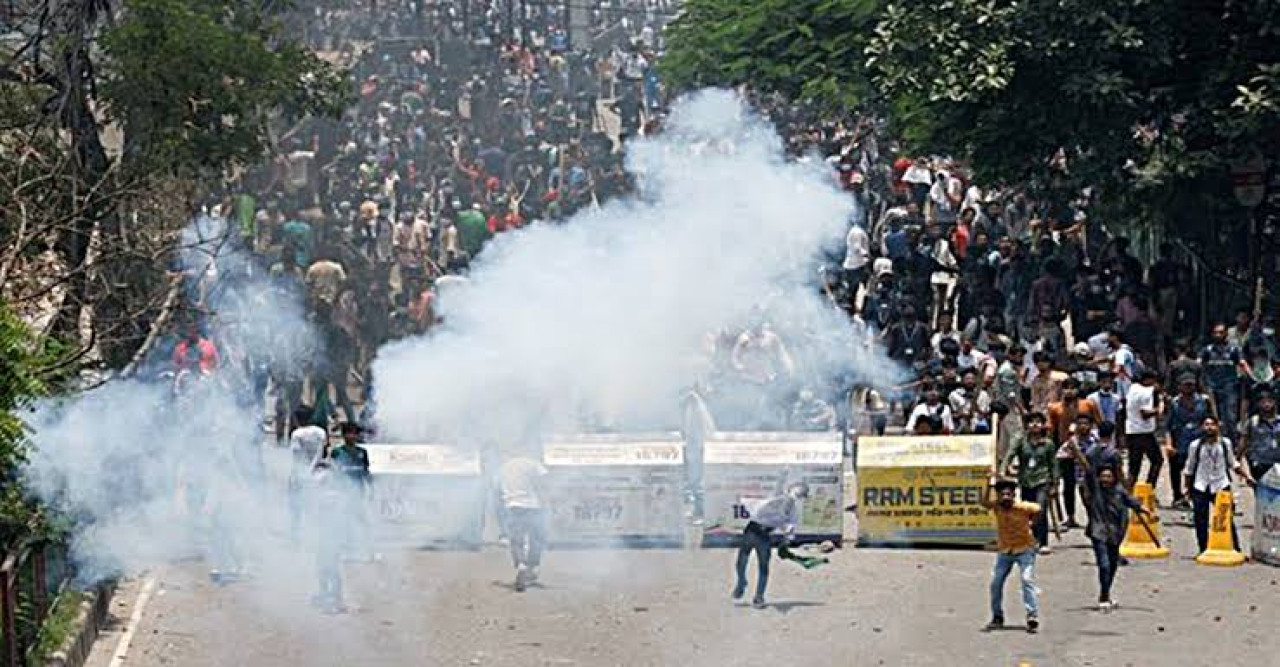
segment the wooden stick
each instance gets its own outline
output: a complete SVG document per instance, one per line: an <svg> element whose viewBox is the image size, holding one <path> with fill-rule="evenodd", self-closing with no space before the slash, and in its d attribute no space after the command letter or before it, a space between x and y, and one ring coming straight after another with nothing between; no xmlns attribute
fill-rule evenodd
<svg viewBox="0 0 1280 667"><path fill-rule="evenodd" d="M1162 548L1162 544L1144 517L1142 512L1135 512L1139 522L1145 530L1157 548Z"/></svg>

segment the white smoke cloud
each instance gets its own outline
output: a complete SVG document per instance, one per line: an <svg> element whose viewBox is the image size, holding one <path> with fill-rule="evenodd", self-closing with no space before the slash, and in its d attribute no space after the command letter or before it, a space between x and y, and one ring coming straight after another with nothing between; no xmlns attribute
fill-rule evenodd
<svg viewBox="0 0 1280 667"><path fill-rule="evenodd" d="M283 293L262 270L226 243L226 223L218 218L200 217L182 235L182 259L189 276L207 278L188 282L188 298L202 300L204 335L217 343L225 365L206 377L194 372L176 380L164 345L157 349L137 378L115 379L89 391L40 403L29 418L34 448L24 473L28 487L45 502L65 512L76 521L72 549L82 579L91 580L122 572L138 572L178 558L202 555L209 557L228 545L227 536L259 552L252 555L263 559L271 548L284 553L296 547L263 538L282 534L285 489L282 479L267 476L263 461L262 401L249 398L253 371L265 372L262 363L269 359L289 364L299 364L305 350L318 344L298 295ZM176 319L187 322L190 312Z"/></svg>
<svg viewBox="0 0 1280 667"><path fill-rule="evenodd" d="M639 193L559 224L541 224L497 238L475 265L468 282L441 292L444 325L426 337L397 342L380 351L374 369L381 431L392 439L480 444L552 430L575 431L588 419L622 428L674 427L679 422L682 390L708 372L707 335L767 320L789 345L800 384L835 387L848 373L887 381L895 373L888 362L854 347L845 317L824 301L816 287L817 251L842 240L850 205L822 166L786 161L778 135L731 93L711 90L679 102L662 137L630 144L628 168L639 177ZM35 449L25 476L35 494L79 519L74 555L84 577L139 571L194 554L216 562L232 540L246 562L274 574L256 579L265 605L286 608L315 583L302 550L287 538L287 497L276 453L263 468L262 406L243 399L251 380L234 348L221 352L235 361L178 398L163 381L118 380L81 395L40 405L31 419ZM188 236L188 265L201 266L216 254L219 285L208 294L214 340L247 342L244 348L293 368L317 342L298 295L282 294L243 257L221 244L222 222L202 218Z"/></svg>
<svg viewBox="0 0 1280 667"><path fill-rule="evenodd" d="M639 177L639 195L582 214L562 225L541 224L498 238L477 261L468 284L440 295L445 325L427 337L403 341L382 349L374 366L381 432L405 440L463 434L483 440L526 437L528 429L573 429L584 414L629 428L675 423L680 390L707 369L705 336L722 328L736 328L766 317L798 358L805 382L823 384L852 371L874 376L875 362L854 347L844 316L824 302L815 286L818 250L842 242L851 205L821 165L786 161L780 137L732 92L704 90L677 103L663 135L628 145L628 169Z"/></svg>

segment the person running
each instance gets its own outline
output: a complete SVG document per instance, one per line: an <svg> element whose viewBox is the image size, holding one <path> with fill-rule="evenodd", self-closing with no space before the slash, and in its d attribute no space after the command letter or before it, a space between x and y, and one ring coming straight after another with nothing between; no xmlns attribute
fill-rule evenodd
<svg viewBox="0 0 1280 667"><path fill-rule="evenodd" d="M736 582L732 595L736 601L744 596L748 586L746 571L751 552L757 553L758 571L755 594L752 601L753 608L762 609L766 606L765 595L768 582L773 532L780 532L784 544L793 540L799 520L799 503L809 496L809 486L802 481L789 484L783 494L770 497L751 509L749 522L743 530L735 564Z"/></svg>
<svg viewBox="0 0 1280 667"><path fill-rule="evenodd" d="M1036 633L1040 626L1038 599L1039 591L1034 578L1036 554L1036 540L1031 529L1031 521L1044 510L1039 504L1014 500L1018 483L1009 479L1002 479L992 474L981 504L993 512L997 523L997 557L990 584L990 599L991 619L985 628L989 631L1004 628L1003 597L1004 584L1014 565L1018 565L1021 581L1023 601L1026 613L1026 628L1028 633Z"/></svg>
<svg viewBox="0 0 1280 667"><path fill-rule="evenodd" d="M1151 513L1135 498L1124 489L1120 482L1120 472L1118 462L1096 467L1072 440L1068 446L1077 463L1084 472L1084 483L1081 490L1089 520L1085 531L1091 542L1098 571L1099 587L1098 610L1109 613L1116 605L1111 593L1116 573L1121 563L1120 548L1128 528L1128 510L1139 512L1140 520L1151 517Z"/></svg>
<svg viewBox="0 0 1280 667"><path fill-rule="evenodd" d="M1047 434L1047 419L1042 413L1032 413L1026 417L1026 432L1018 436L1004 458L1000 474L1009 477L1011 465L1016 461L1017 465L1016 472L1022 500L1046 509L1036 514L1032 523L1032 531L1040 548L1040 554L1045 555L1051 553L1048 538L1049 528L1048 513L1057 482L1057 466L1055 460L1056 445Z"/></svg>
<svg viewBox="0 0 1280 667"><path fill-rule="evenodd" d="M500 492L506 516L506 529L516 574L514 589L518 592L524 592L528 586L537 581L546 532L546 514L544 481L548 471L538 460L525 456L518 456L505 462L500 469Z"/></svg>
<svg viewBox="0 0 1280 667"><path fill-rule="evenodd" d="M1203 553L1207 549L1210 517L1217 492L1231 489L1231 474L1233 470L1239 471L1240 467L1234 458L1230 439L1221 435L1218 419L1212 415L1205 415L1200 426L1200 437L1189 445L1186 468L1183 473L1182 486L1193 507L1193 519L1199 552ZM1232 521L1232 542L1238 545L1238 537Z"/></svg>

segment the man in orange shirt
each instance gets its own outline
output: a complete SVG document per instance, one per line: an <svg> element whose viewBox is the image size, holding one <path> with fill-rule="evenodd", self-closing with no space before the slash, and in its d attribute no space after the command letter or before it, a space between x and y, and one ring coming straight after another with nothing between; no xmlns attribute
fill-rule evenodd
<svg viewBox="0 0 1280 667"><path fill-rule="evenodd" d="M1034 568L1037 551L1037 541L1031 530L1031 520L1043 510L1038 504L1015 500L1017 482L1007 479L999 479L993 474L981 504L994 512L997 523L997 559L990 585L990 602L992 617L987 626L988 631L1004 627L1003 602L1003 592L1004 584L1014 565L1018 565L1020 574L1024 606L1026 611L1026 628L1029 633L1036 633L1039 627L1038 612L1038 589L1034 580Z"/></svg>
<svg viewBox="0 0 1280 667"><path fill-rule="evenodd" d="M1066 517L1065 528L1079 528L1076 518L1076 486L1077 476L1075 460L1065 449L1065 445L1072 437L1072 431L1079 416L1088 415L1095 426L1103 421L1098 407L1091 399L1081 398L1079 381L1073 377L1069 377L1062 382L1062 400L1049 404L1048 413L1050 427L1055 443L1059 448L1056 456L1059 468L1058 478L1062 480L1063 486L1062 496Z"/></svg>

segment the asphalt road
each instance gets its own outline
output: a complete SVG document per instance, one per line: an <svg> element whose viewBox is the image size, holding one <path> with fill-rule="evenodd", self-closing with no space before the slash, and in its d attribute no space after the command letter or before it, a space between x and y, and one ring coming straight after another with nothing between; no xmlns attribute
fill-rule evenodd
<svg viewBox="0 0 1280 667"><path fill-rule="evenodd" d="M723 550L554 551L548 554L540 587L520 594L511 589L512 572L506 552L496 545L477 552L395 552L378 562L346 565L350 614L327 617L310 606L312 564L304 557L263 568L253 579L221 587L212 585L201 562L177 562L125 582L116 597L110 629L100 639L88 665L109 667L125 630L132 630L125 656L114 665L515 665L687 665L841 664L846 665L1271 665L1280 653L1275 613L1280 605L1280 570L1256 563L1229 569L1198 566L1189 557L1195 542L1188 527L1165 526L1175 556L1161 561L1138 562L1121 570L1115 592L1121 608L1107 615L1093 610L1097 579L1084 536L1074 532L1038 565L1043 627L1034 637L1017 628L986 634L988 575L995 556L985 552L848 549L834 553L832 564L810 571L775 560L767 610L755 610L729 600L733 554ZM1006 585L1006 616L1015 627L1023 621L1015 574ZM150 581L145 608L137 609L139 591ZM1246 520L1241 539L1250 537Z"/></svg>

